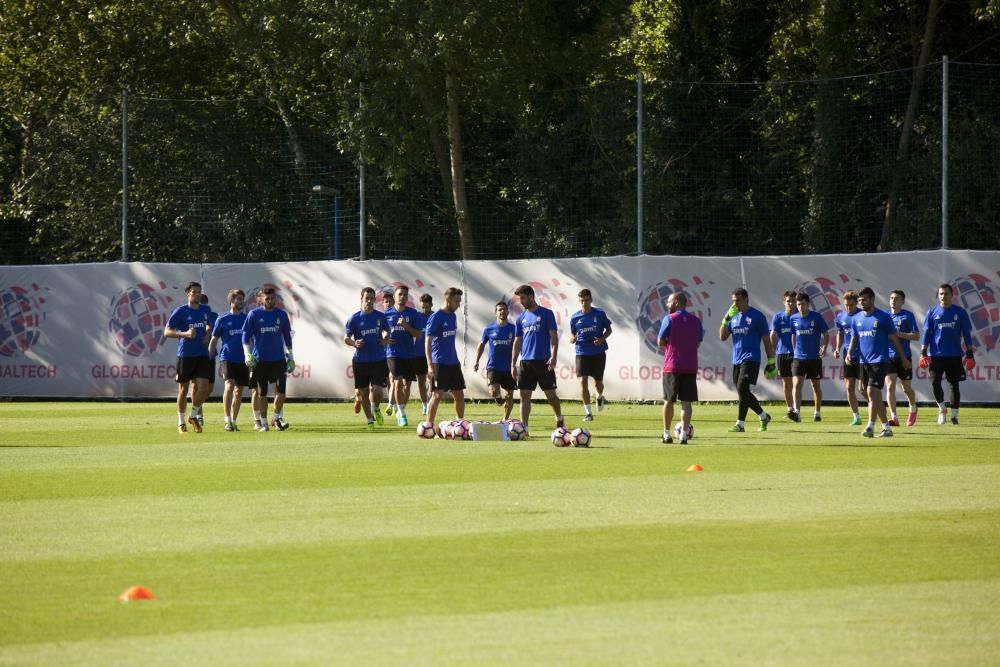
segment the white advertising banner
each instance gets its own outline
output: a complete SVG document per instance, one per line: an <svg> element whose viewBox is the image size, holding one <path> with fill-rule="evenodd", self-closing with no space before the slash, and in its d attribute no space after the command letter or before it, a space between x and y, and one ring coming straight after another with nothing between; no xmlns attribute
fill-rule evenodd
<svg viewBox="0 0 1000 667"><path fill-rule="evenodd" d="M736 400L730 380L730 344L719 341L718 326L735 287L746 286L753 305L770 317L781 307L784 290L809 292L813 306L831 324L845 290L871 286L877 294L877 307L886 308L889 291L904 289L907 305L922 325L924 313L936 303L937 284L947 282L956 287L958 303L968 309L974 327L977 367L962 388L965 401L1000 403L1000 252L931 251L885 254L733 258L691 257L632 257L474 262L344 261L205 265L128 263L0 267L0 397L164 398L175 395L176 341L161 336L169 314L185 301L182 287L191 279L201 282L215 312L226 312L226 292L237 286L249 294L265 284L276 287L279 303L291 316L297 367L288 385L289 397L346 398L352 396L351 349L343 344L344 323L359 307L360 288L368 285L379 290L406 283L415 308L421 293L430 293L439 308L445 288L459 286L465 293L459 319L459 354L464 363L469 397L486 397L485 370L473 374L472 365L483 328L492 321L494 304L501 299L511 303L512 320L522 311L512 291L523 282L534 286L539 303L553 310L560 330L557 371L560 394L567 399L579 396L568 329L580 289L590 288L595 306L605 310L613 323L605 380L607 396L613 400L655 400L661 398L661 354L655 342L668 294L681 289L690 296L690 309L703 320L706 335L700 350L699 390L702 400ZM841 361L829 355L824 360L823 388L826 399L842 400ZM760 379L757 395L774 400L782 398L780 381ZM931 398L925 370L915 370L914 385L922 402Z"/></svg>

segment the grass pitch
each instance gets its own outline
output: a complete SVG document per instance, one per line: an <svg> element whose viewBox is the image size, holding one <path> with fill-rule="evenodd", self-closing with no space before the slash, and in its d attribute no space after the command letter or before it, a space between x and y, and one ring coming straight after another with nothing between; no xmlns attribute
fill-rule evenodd
<svg viewBox="0 0 1000 667"><path fill-rule="evenodd" d="M253 433L246 410L241 433L223 432L219 403L207 405L206 433L178 436L171 404L7 403L0 413L0 664L75 665L436 664L891 665L1000 665L1000 409L962 409L962 425L938 427L925 407L915 428L898 427L892 440L863 440L843 407L827 408L822 423L793 424L778 417L767 432L725 433L735 414L734 406L696 406L696 438L689 446L659 444L660 406L612 405L590 425L595 436L592 449L556 449L548 442L552 413L543 405L534 406L531 441L515 443L426 441L388 422L371 435L348 405L289 404L289 432ZM152 589L156 601L118 603L117 594L136 583ZM474 405L467 417L497 419L496 406ZM568 404L568 423L580 426L580 404ZM685 472L697 462L705 472Z"/></svg>

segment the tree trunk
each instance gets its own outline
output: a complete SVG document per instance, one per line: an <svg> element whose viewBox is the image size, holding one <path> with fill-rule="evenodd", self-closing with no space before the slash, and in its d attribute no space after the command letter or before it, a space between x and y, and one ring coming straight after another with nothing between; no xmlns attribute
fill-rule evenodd
<svg viewBox="0 0 1000 667"><path fill-rule="evenodd" d="M446 76L447 119L450 154L452 191L461 251L463 260L473 259L474 253L474 242L470 221L465 186L463 151L463 144L461 132L461 121L458 101L457 78L453 70L449 69Z"/></svg>
<svg viewBox="0 0 1000 667"><path fill-rule="evenodd" d="M425 86L417 85L417 91L428 122L430 140L438 167L444 193L453 193L451 173L451 160L446 142L440 131L438 125L434 120L436 115L434 106Z"/></svg>
<svg viewBox="0 0 1000 667"><path fill-rule="evenodd" d="M907 109L903 124L894 168L892 173L881 237L876 250L880 252L889 250L897 214L899 193L902 176L902 165L907 156L915 118L926 73L926 68L931 56L939 7L938 0L930 0L928 10L921 50L916 69L913 76Z"/></svg>

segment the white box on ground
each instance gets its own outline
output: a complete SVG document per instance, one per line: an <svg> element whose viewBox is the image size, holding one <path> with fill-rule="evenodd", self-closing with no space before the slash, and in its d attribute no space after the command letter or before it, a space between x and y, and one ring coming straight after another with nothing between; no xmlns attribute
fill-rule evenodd
<svg viewBox="0 0 1000 667"><path fill-rule="evenodd" d="M508 427L507 423L484 423L476 422L472 424L472 439L476 441L509 441Z"/></svg>

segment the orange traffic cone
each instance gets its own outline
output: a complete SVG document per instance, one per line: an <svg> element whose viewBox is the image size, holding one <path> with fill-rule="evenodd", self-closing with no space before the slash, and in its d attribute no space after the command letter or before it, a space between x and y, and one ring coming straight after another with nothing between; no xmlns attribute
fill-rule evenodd
<svg viewBox="0 0 1000 667"><path fill-rule="evenodd" d="M118 596L118 600L122 602L127 602L137 600L151 600L155 599L155 595L147 588L143 586L132 586L124 591Z"/></svg>
<svg viewBox="0 0 1000 667"><path fill-rule="evenodd" d="M692 464L687 470L687 472L699 472L704 471L704 467L699 464Z"/></svg>

